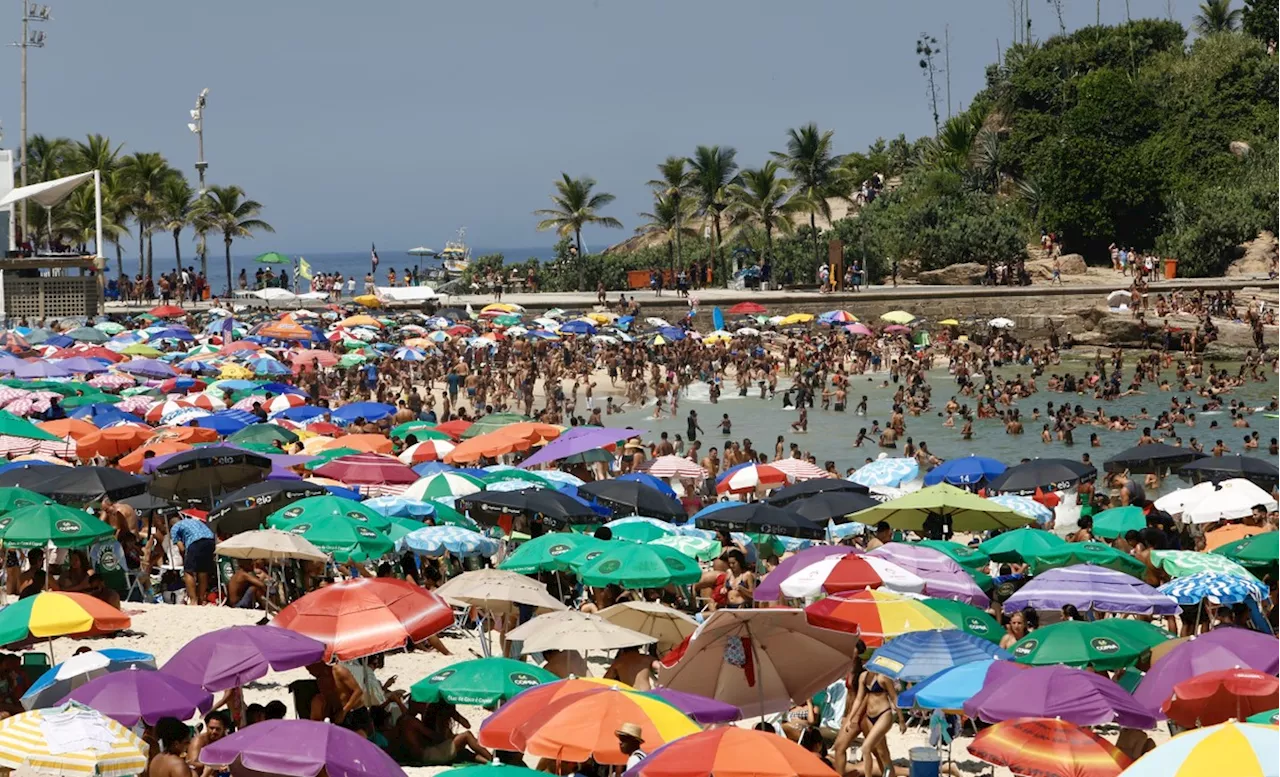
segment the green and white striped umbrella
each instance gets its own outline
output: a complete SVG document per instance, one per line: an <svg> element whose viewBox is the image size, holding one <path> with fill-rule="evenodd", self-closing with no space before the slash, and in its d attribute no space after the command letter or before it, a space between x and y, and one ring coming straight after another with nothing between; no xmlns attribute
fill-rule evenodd
<svg viewBox="0 0 1280 777"><path fill-rule="evenodd" d="M651 541L647 544L668 547L703 562L710 562L719 556L723 549L718 541L697 536L681 535L669 535Z"/></svg>
<svg viewBox="0 0 1280 777"><path fill-rule="evenodd" d="M1166 571L1171 577L1178 578L1206 571L1240 576L1252 580L1257 580L1246 568L1231 559L1219 554L1180 550L1156 550L1151 552L1152 564Z"/></svg>

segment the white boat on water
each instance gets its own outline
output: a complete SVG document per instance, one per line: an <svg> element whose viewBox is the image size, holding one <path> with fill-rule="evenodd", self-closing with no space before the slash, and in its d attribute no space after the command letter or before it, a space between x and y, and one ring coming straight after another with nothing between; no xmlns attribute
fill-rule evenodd
<svg viewBox="0 0 1280 777"><path fill-rule="evenodd" d="M460 274L469 267L471 260L471 251L465 240L466 228L462 227L458 231L457 236L454 240L448 241L438 255L446 272L450 274Z"/></svg>

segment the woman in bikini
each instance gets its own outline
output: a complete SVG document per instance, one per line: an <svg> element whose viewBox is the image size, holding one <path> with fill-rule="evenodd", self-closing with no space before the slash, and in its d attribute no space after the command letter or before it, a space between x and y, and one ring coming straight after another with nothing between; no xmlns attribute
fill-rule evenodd
<svg viewBox="0 0 1280 777"><path fill-rule="evenodd" d="M863 716L863 775L878 775L892 769L893 760L887 745L887 735L896 719L901 732L905 733L906 721L896 703L898 690L896 682L874 672L864 671L858 679L858 693L852 709L851 719L856 721ZM879 761L881 767L873 772L873 759Z"/></svg>
<svg viewBox="0 0 1280 777"><path fill-rule="evenodd" d="M731 549L725 555L729 568L724 584L723 591L727 600L725 607L731 609L747 608L751 606L756 580L755 574L747 568L745 556L740 550Z"/></svg>

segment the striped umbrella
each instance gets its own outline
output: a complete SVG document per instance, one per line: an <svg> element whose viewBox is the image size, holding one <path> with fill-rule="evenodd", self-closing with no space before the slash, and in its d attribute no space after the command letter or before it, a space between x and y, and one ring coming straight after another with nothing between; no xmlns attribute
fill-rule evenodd
<svg viewBox="0 0 1280 777"><path fill-rule="evenodd" d="M814 464L802 459L789 458L772 462L768 465L787 475L790 481L797 482L831 477L830 473Z"/></svg>
<svg viewBox="0 0 1280 777"><path fill-rule="evenodd" d="M1038 718L1015 718L1000 722L979 732L967 749L970 753L989 763L1007 768L1015 774L1072 777L1117 777L1132 761L1114 745L1093 732L1071 723L1059 720Z"/></svg>
<svg viewBox="0 0 1280 777"><path fill-rule="evenodd" d="M1259 602L1265 601L1268 594L1267 588L1254 578L1203 570L1189 576L1178 578L1159 587L1160 592L1177 600L1179 604L1186 605L1196 604L1206 599L1215 604L1233 604L1245 602L1251 598Z"/></svg>
<svg viewBox="0 0 1280 777"><path fill-rule="evenodd" d="M1052 510L1029 497L1012 494L1003 494L988 498L991 502L999 504L1027 517L1031 518L1041 525L1053 519L1054 515Z"/></svg>
<svg viewBox="0 0 1280 777"><path fill-rule="evenodd" d="M850 478L853 482L866 486L886 486L895 487L904 482L914 479L919 473L919 466L915 459L899 457L890 458L886 457L867 464L857 470Z"/></svg>
<svg viewBox="0 0 1280 777"><path fill-rule="evenodd" d="M439 461L457 446L448 440L436 440L432 439L416 443L399 454L400 461L408 465L416 465L424 462Z"/></svg>
<svg viewBox="0 0 1280 777"><path fill-rule="evenodd" d="M1280 730L1276 726L1229 722L1223 724L1185 731L1143 756L1124 772L1125 777L1217 777L1221 775L1235 777L1269 777L1277 774L1276 753L1280 745Z"/></svg>
<svg viewBox="0 0 1280 777"><path fill-rule="evenodd" d="M543 708L541 715L526 722L513 732L513 739L521 751L529 755L579 762L592 758L599 764L624 765L628 755L621 753L615 731L627 724L639 725L643 742L652 749L699 731L700 727L671 704L648 695L604 686L598 690L565 697Z"/></svg>
<svg viewBox="0 0 1280 777"><path fill-rule="evenodd" d="M401 495L407 498L423 500L442 497L458 497L478 493L485 489L485 484L477 478L465 474L453 472L439 472L421 478L412 483Z"/></svg>
<svg viewBox="0 0 1280 777"><path fill-rule="evenodd" d="M750 493L762 488L773 488L787 484L788 476L780 470L770 465L760 464L745 464L730 469L719 478L716 485L716 491L721 494L730 493Z"/></svg>
<svg viewBox="0 0 1280 777"><path fill-rule="evenodd" d="M956 629L938 629L913 632L901 635L876 650L866 665L867 670L906 682L917 682L948 668L970 662L991 659L1004 660L1010 658L1009 653L991 642Z"/></svg>
<svg viewBox="0 0 1280 777"><path fill-rule="evenodd" d="M90 708L72 702L53 709L32 710L0 721L0 766L26 773L61 775L83 775L95 777L128 777L146 771L149 747L143 740L115 721Z"/></svg>
<svg viewBox="0 0 1280 777"><path fill-rule="evenodd" d="M409 550L422 555L431 556L439 556L448 552L460 557L483 556L492 556L498 552L499 542L478 533L452 526L428 526L409 533L397 542L397 551Z"/></svg>
<svg viewBox="0 0 1280 777"><path fill-rule="evenodd" d="M905 593L920 593L925 589L926 581L917 575L884 558L862 555L849 554L827 556L791 574L780 583L781 594L791 598L809 598L822 593L836 594L883 587L893 591Z"/></svg>
<svg viewBox="0 0 1280 777"><path fill-rule="evenodd" d="M827 597L805 608L807 620L813 625L828 629L856 633L868 647L877 647L902 634L918 631L957 628L948 619L916 599L881 590L864 590L851 595Z"/></svg>
<svg viewBox="0 0 1280 777"><path fill-rule="evenodd" d="M695 462L683 457L671 455L657 457L642 463L642 470L652 476L664 479L674 477L689 478L700 480L706 476L706 472Z"/></svg>
<svg viewBox="0 0 1280 777"><path fill-rule="evenodd" d="M1157 550L1151 552L1151 563L1175 578L1192 575L1202 572L1210 572L1227 575L1232 575L1253 579L1253 575L1243 566L1222 554L1187 551Z"/></svg>

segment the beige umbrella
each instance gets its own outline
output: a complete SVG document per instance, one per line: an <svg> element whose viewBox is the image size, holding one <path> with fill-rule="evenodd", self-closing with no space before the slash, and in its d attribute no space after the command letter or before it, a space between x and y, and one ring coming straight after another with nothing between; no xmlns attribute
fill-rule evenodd
<svg viewBox="0 0 1280 777"><path fill-rule="evenodd" d="M671 690L697 694L738 706L746 717L784 711L796 700L807 700L851 669L858 642L857 635L819 628L809 624L802 609L769 608L754 610L717 610L695 631L684 654L675 665L659 672L660 685Z"/></svg>
<svg viewBox="0 0 1280 777"><path fill-rule="evenodd" d="M566 610L539 615L507 633L507 639L523 641L521 653L526 654L548 650L612 650L649 644L656 641L654 637L610 622L600 616L573 610Z"/></svg>
<svg viewBox="0 0 1280 777"><path fill-rule="evenodd" d="M646 602L640 601L619 603L600 611L599 616L609 622L655 638L659 649L665 651L679 644L696 630L698 623L691 616L656 602Z"/></svg>
<svg viewBox="0 0 1280 777"><path fill-rule="evenodd" d="M241 559L265 560L275 562L294 559L299 560L325 562L329 557L306 538L293 533L276 529L266 529L244 532L219 543L216 549L218 555Z"/></svg>
<svg viewBox="0 0 1280 777"><path fill-rule="evenodd" d="M512 572L495 569L484 569L466 572L448 581L434 592L450 601L475 607L489 613L501 615L516 612L520 605L531 606L543 611L557 611L566 609L565 605L551 595L545 585L532 578Z"/></svg>

